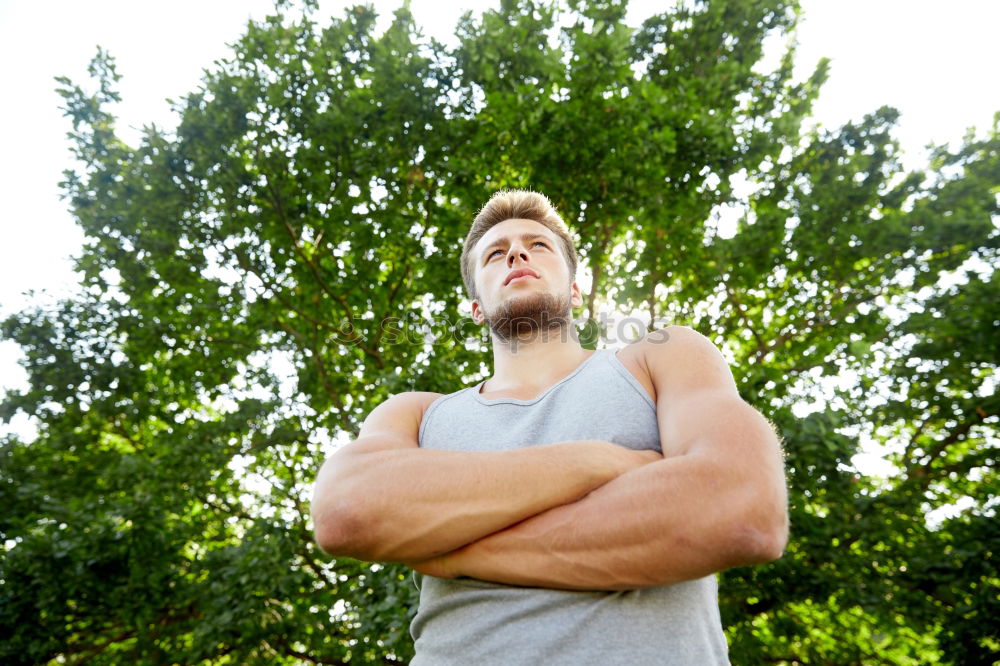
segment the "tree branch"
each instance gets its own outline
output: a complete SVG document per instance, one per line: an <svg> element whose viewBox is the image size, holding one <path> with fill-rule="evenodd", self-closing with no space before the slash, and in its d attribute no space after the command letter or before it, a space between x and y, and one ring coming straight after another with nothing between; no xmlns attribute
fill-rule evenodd
<svg viewBox="0 0 1000 666"><path fill-rule="evenodd" d="M730 287L727 281L723 280L723 285L727 295L728 299L732 302L744 325L751 333L757 343L757 351L755 355L759 360L766 352L766 344L752 325L747 314L746 315L745 309L737 298L734 292Z"/></svg>

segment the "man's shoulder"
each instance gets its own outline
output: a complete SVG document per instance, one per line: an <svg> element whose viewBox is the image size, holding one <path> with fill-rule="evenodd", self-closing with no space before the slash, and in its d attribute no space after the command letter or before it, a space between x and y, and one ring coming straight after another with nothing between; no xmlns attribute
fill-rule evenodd
<svg viewBox="0 0 1000 666"><path fill-rule="evenodd" d="M657 364L666 358L676 362L688 360L694 355L714 352L718 354L718 349L707 337L687 326L675 325L654 330L623 348L619 353L619 357L639 361L645 366L652 362Z"/></svg>
<svg viewBox="0 0 1000 666"><path fill-rule="evenodd" d="M439 393L419 391L408 391L392 395L376 407L369 416L369 421L378 418L397 418L405 416L415 418L418 422L433 402L443 395Z"/></svg>
<svg viewBox="0 0 1000 666"><path fill-rule="evenodd" d="M368 415L362 425L359 437L377 434L392 433L406 437L412 437L414 446L416 442L416 434L425 413L430 405L440 394L428 392L404 392L398 394L394 394L374 408Z"/></svg>
<svg viewBox="0 0 1000 666"><path fill-rule="evenodd" d="M416 410L422 413L436 400L444 395L436 392L416 391L408 391L395 394L389 397L382 405L388 405L391 403L393 409Z"/></svg>
<svg viewBox="0 0 1000 666"><path fill-rule="evenodd" d="M649 351L676 350L708 345L711 349L716 347L705 335L688 326L680 325L672 325L651 331L630 346L637 346Z"/></svg>
<svg viewBox="0 0 1000 666"><path fill-rule="evenodd" d="M626 366L631 365L646 376L658 395L664 391L690 389L705 379L728 384L732 381L729 367L720 350L708 337L689 327L677 325L652 331L639 340L625 347L619 354Z"/></svg>

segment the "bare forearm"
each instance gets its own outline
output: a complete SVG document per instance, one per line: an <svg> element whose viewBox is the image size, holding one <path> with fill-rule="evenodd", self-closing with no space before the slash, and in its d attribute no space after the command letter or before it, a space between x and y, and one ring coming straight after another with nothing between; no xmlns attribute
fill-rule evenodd
<svg viewBox="0 0 1000 666"><path fill-rule="evenodd" d="M627 473L574 503L556 507L442 557L413 565L417 570L434 575L472 577L506 584L564 589L632 589L670 584L698 578L730 567L766 561L777 556L769 530L758 525L737 507L766 503L772 505L768 510L784 513L782 492L770 498L760 496L762 485L739 483L737 479L714 476L714 466L681 457L668 459Z"/></svg>
<svg viewBox="0 0 1000 666"><path fill-rule="evenodd" d="M324 547L331 552L369 560L398 561L421 559L448 552L556 506L572 502L638 464L635 454L603 441L575 441L500 452L466 452L413 449L396 449L368 452L331 459L332 465L321 470L313 511L318 531L323 524L333 536Z"/></svg>

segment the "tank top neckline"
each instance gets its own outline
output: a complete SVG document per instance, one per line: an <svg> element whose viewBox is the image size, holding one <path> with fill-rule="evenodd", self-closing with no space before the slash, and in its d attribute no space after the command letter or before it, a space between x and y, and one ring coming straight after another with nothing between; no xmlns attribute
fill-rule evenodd
<svg viewBox="0 0 1000 666"><path fill-rule="evenodd" d="M596 358L614 350L608 349L597 350L581 363L568 375L553 384L537 396L529 400L520 399L509 397L493 398L495 399L484 398L480 392L487 379L468 389L478 403L489 406L500 404L510 404L527 406L535 404L543 399L557 388L574 378L578 374Z"/></svg>

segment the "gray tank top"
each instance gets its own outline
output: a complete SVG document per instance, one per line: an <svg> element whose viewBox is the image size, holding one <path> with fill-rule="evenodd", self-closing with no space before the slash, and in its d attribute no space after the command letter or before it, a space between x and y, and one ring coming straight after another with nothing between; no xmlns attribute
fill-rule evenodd
<svg viewBox="0 0 1000 666"><path fill-rule="evenodd" d="M420 591L419 609L410 627L416 649L415 666L544 664L551 665L665 664L678 666L728 664L727 647L718 610L716 579L712 576L665 587L615 592L554 590L503 585L469 578L449 579L415 575ZM661 449L654 404L643 387L621 363L613 350L600 350L589 357L574 372L532 400L482 398L480 384L439 398L426 410L419 432L419 446L426 448L475 451L501 450L569 440L601 439L634 449Z"/></svg>

